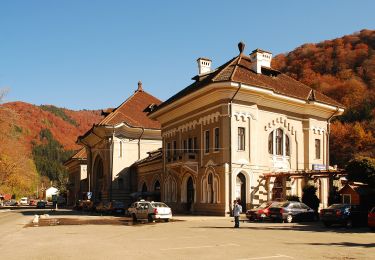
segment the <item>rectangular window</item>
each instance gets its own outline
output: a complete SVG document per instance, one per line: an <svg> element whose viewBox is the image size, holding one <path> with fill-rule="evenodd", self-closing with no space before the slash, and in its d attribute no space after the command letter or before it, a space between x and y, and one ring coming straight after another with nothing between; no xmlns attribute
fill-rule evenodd
<svg viewBox="0 0 375 260"><path fill-rule="evenodd" d="M209 153L210 145L210 133L207 129L207 131L205 131L205 153Z"/></svg>
<svg viewBox="0 0 375 260"><path fill-rule="evenodd" d="M321 153L320 151L321 149L321 140L319 139L315 139L315 159L319 159L321 158L321 154L320 156Z"/></svg>
<svg viewBox="0 0 375 260"><path fill-rule="evenodd" d="M245 128L243 127L238 127L238 150L240 151L244 151L245 149Z"/></svg>
<svg viewBox="0 0 375 260"><path fill-rule="evenodd" d="M219 128L215 128L214 131L214 147L215 151L219 151L220 145L219 136L220 138Z"/></svg>
<svg viewBox="0 0 375 260"><path fill-rule="evenodd" d="M187 142L185 139L183 142L183 150L185 154L187 151Z"/></svg>
<svg viewBox="0 0 375 260"><path fill-rule="evenodd" d="M171 143L167 143L167 147L166 156L168 160L169 162L171 158Z"/></svg>
<svg viewBox="0 0 375 260"><path fill-rule="evenodd" d="M193 152L193 139L192 138L188 138L188 152L191 153Z"/></svg>
<svg viewBox="0 0 375 260"><path fill-rule="evenodd" d="M173 154L175 158L177 155L177 141L173 141Z"/></svg>
<svg viewBox="0 0 375 260"><path fill-rule="evenodd" d="M198 151L198 144L197 137L194 137L194 152L197 153Z"/></svg>
<svg viewBox="0 0 375 260"><path fill-rule="evenodd" d="M351 204L351 195L349 194L343 194L342 196L343 200L343 204Z"/></svg>

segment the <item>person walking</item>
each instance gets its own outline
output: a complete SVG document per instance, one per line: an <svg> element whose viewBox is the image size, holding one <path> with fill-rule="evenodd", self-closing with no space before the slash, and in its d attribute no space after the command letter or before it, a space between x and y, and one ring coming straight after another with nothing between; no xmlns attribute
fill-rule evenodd
<svg viewBox="0 0 375 260"><path fill-rule="evenodd" d="M239 228L239 219L240 215L242 212L242 207L238 202L238 200L234 200L233 213L235 224L234 228Z"/></svg>

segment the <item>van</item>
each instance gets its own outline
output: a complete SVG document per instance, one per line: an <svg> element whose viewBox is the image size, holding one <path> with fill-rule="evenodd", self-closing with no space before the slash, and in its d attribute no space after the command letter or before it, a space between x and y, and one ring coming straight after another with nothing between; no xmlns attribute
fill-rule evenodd
<svg viewBox="0 0 375 260"><path fill-rule="evenodd" d="M20 199L20 205L28 205L28 198L26 197L24 197Z"/></svg>

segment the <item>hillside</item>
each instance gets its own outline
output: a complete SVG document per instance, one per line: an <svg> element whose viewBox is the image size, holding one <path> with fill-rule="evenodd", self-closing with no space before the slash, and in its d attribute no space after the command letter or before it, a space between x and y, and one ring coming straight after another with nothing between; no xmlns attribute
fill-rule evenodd
<svg viewBox="0 0 375 260"><path fill-rule="evenodd" d="M375 157L375 142L374 138L375 124L375 30L363 30L358 33L331 40L327 40L316 44L311 43L303 45L288 53L276 56L272 63L273 67L337 100L347 108L344 114L332 123L331 131L331 164L337 164L343 168L349 160L359 156Z"/></svg>
<svg viewBox="0 0 375 260"><path fill-rule="evenodd" d="M101 121L100 111L74 111L49 105L37 106L22 102L16 102L1 104L1 97L0 100L0 194L5 193L9 193L17 196L34 195L39 184L49 185L50 180L63 191L66 186L66 180L67 172L62 163L68 159L79 146L75 144L78 136L83 134L92 127L93 124Z"/></svg>
<svg viewBox="0 0 375 260"><path fill-rule="evenodd" d="M48 105L38 106L22 102L12 102L3 104L4 107L15 111L16 115L15 127L22 137L20 141L22 140L27 150L30 150L32 141L39 140L39 134L41 130L46 128L50 130L54 138L67 150L75 150L80 147L75 143L78 136L83 134L92 127L93 123L98 123L101 119L100 110L92 111L87 110L75 111Z"/></svg>

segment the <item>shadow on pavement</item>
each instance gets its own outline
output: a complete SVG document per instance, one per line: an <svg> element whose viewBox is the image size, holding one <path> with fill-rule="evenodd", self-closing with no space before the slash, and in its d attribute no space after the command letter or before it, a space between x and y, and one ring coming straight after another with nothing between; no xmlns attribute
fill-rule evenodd
<svg viewBox="0 0 375 260"><path fill-rule="evenodd" d="M252 222L251 226L244 224L240 225L240 229L253 230L259 230L282 231L302 231L309 232L307 231L314 232L324 232L347 233L367 233L372 232L366 227L359 227L347 228L340 226L332 226L328 228L324 226L319 222L315 223L307 223L279 224L264 222L260 223ZM205 226L203 227L192 227L195 228L202 228L223 229L234 229L230 226Z"/></svg>
<svg viewBox="0 0 375 260"><path fill-rule="evenodd" d="M340 242L336 243L287 243L290 244L294 244L292 245L299 244L311 245L320 246L333 246L350 247L356 247L371 248L375 248L375 243L367 243L361 244L363 243L344 242Z"/></svg>

